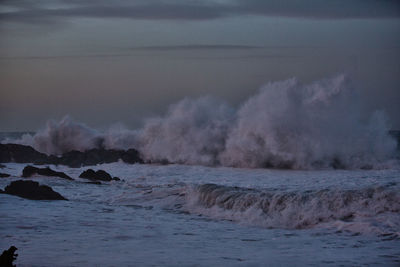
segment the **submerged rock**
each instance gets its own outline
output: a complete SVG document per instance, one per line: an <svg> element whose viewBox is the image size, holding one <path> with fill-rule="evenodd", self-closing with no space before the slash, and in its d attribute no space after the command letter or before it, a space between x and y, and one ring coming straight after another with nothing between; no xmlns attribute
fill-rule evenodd
<svg viewBox="0 0 400 267"><path fill-rule="evenodd" d="M4 173L0 173L0 178L6 178L12 176L10 174Z"/></svg>
<svg viewBox="0 0 400 267"><path fill-rule="evenodd" d="M45 185L41 185L37 182L29 180L25 181L21 180L11 182L5 189L4 193L18 196L24 198L35 200L68 200L57 192L53 191L51 187Z"/></svg>
<svg viewBox="0 0 400 267"><path fill-rule="evenodd" d="M79 177L82 178L83 178L96 181L109 181L113 180L120 181L120 178L116 177L112 178L112 176L103 170L93 171L95 170L89 169L81 173Z"/></svg>
<svg viewBox="0 0 400 267"><path fill-rule="evenodd" d="M18 254L14 254L17 249L15 246L11 246L8 250L4 250L2 254L0 256L0 266L3 267L15 267L17 266L13 264L13 261L17 259Z"/></svg>
<svg viewBox="0 0 400 267"><path fill-rule="evenodd" d="M29 177L36 174L46 176L50 176L59 177L64 179L73 180L73 179L64 173L62 172L58 172L51 169L49 167L45 168L39 168L28 165L23 170L22 177Z"/></svg>

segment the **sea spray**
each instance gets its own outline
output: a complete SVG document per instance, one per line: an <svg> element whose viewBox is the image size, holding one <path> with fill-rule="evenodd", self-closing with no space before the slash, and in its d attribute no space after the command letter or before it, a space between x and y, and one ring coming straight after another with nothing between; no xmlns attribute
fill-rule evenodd
<svg viewBox="0 0 400 267"><path fill-rule="evenodd" d="M357 168L370 166L388 159L394 151L395 143L388 135L388 128L384 117L382 113L375 114L369 122L362 123L359 103L355 93L349 85L345 75L340 75L333 78L315 82L308 85L302 85L295 78L283 81L270 83L261 89L259 93L246 101L238 111L236 122L229 133L225 150L220 156L222 164L228 166L251 167L271 167L301 169L308 169L318 167L326 167Z"/></svg>
<svg viewBox="0 0 400 267"><path fill-rule="evenodd" d="M211 97L203 97L196 99L186 98L171 106L165 116L147 119L141 129L131 130L121 127L114 127L102 133L74 121L68 116L58 122L52 121L48 122L46 128L33 135L26 135L15 141L7 140L2 142L14 142L30 145L41 152L58 155L73 150L86 150L92 148L121 149L136 148L147 162L164 162L199 165L218 165L238 167L264 167L302 169L329 168L380 168L393 158L396 148L396 141L388 135L388 123L383 112L377 111L367 120L363 119L359 99L344 74L329 79L325 79L304 85L294 78L282 81L269 83L260 89L259 93L246 100L236 111L231 107Z"/></svg>
<svg viewBox="0 0 400 267"><path fill-rule="evenodd" d="M185 99L176 104L171 106L166 116L161 118L149 119L138 136L140 152L144 155L146 159L153 161L167 160L168 162L190 164L213 165L217 163L218 156L224 149L229 127L233 124L233 111L228 107L209 97L204 97L196 100L189 99Z"/></svg>
<svg viewBox="0 0 400 267"><path fill-rule="evenodd" d="M2 143L17 143L31 146L40 152L52 155L59 155L73 150L82 151L102 146L103 138L99 132L90 128L82 123L76 123L70 116L66 116L58 122L54 120L50 120L46 123L46 127L33 135L27 134L23 135L21 139L17 140L6 140Z"/></svg>

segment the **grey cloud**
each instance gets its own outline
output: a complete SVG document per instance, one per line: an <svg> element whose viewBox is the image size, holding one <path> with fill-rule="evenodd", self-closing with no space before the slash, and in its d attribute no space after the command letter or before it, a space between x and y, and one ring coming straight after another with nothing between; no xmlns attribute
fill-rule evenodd
<svg viewBox="0 0 400 267"><path fill-rule="evenodd" d="M179 50L177 51L188 50L242 50L255 49L264 48L260 46L237 45L231 45L233 44L225 45L211 45L199 44L195 44L193 45L184 45L162 46L151 46L133 47L132 50L140 50L161 51L172 51Z"/></svg>
<svg viewBox="0 0 400 267"><path fill-rule="evenodd" d="M265 1L261 0L245 0L237 2L236 11L239 13L256 15L275 16L295 17L327 19L366 18L396 18L400 17L400 2L396 0L305 0L269 0Z"/></svg>
<svg viewBox="0 0 400 267"><path fill-rule="evenodd" d="M84 0L56 1L2 0L0 4L0 19L4 21L40 21L62 17L83 17L106 18L146 19L159 20L207 20L235 16L247 15L270 16L298 17L303 18L326 19L369 18L400 18L400 2L396 0L282 0L237 0L221 2L203 1L165 1L159 0L137 1L96 1ZM3 7L15 7L12 11Z"/></svg>
<svg viewBox="0 0 400 267"><path fill-rule="evenodd" d="M11 60L43 60L62 59L71 59L92 58L107 58L120 57L124 57L131 56L128 54L89 54L87 55L64 55L44 56L0 56L0 61Z"/></svg>
<svg viewBox="0 0 400 267"><path fill-rule="evenodd" d="M6 5L20 8L20 10L8 12L0 12L0 19L14 21L31 21L34 19L42 20L46 18L69 17L83 17L106 18L150 19L161 20L205 20L218 18L224 16L222 6L191 3L167 3L160 1L138 2L140 1L123 2L117 1L112 4L101 1L97 2L90 1L72 2L72 5L65 7L64 2L59 2L60 8L49 8L43 4L31 5L27 8L23 8L21 4L16 5L10 4L6 1Z"/></svg>

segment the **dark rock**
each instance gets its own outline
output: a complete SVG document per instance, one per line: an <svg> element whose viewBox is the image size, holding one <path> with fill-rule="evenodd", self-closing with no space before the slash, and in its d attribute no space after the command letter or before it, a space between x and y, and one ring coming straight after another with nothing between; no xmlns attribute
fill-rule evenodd
<svg viewBox="0 0 400 267"><path fill-rule="evenodd" d="M66 153L65 153L59 158L58 159L58 163L62 165L66 165L73 168L78 168L86 165L85 155L83 152L77 151L71 151Z"/></svg>
<svg viewBox="0 0 400 267"><path fill-rule="evenodd" d="M38 168L28 165L23 170L22 177L29 177L35 174L46 176L50 176L59 177L64 179L73 180L73 179L64 173L62 172L58 172L50 169L49 167L45 168Z"/></svg>
<svg viewBox="0 0 400 267"><path fill-rule="evenodd" d="M126 163L132 164L137 163L143 163L145 162L141 159L138 151L134 149L130 149L126 151L122 151L121 156L122 161Z"/></svg>
<svg viewBox="0 0 400 267"><path fill-rule="evenodd" d="M35 150L31 147L17 144L0 144L0 162L6 163L7 162L26 163L45 164L49 162L48 156Z"/></svg>
<svg viewBox="0 0 400 267"><path fill-rule="evenodd" d="M5 189L5 193L18 196L24 198L35 200L68 200L58 193L53 191L51 187L45 185L41 185L37 182L28 180L29 181L20 180L14 181L9 184Z"/></svg>
<svg viewBox="0 0 400 267"><path fill-rule="evenodd" d="M83 178L91 180L106 181L111 181L112 179L111 175L106 172L103 170L93 171L95 170L89 169L81 173L80 178Z"/></svg>
<svg viewBox="0 0 400 267"><path fill-rule="evenodd" d="M122 150L91 149L84 152L76 151L71 151L63 154L59 159L59 164L66 165L72 167L78 167L94 165L108 163L116 162L121 159L125 162L130 164L137 163L143 163L143 161L140 157L138 151L134 149L130 149L126 151Z"/></svg>
<svg viewBox="0 0 400 267"><path fill-rule="evenodd" d="M112 180L116 181L120 181L122 180L118 177L114 177L113 179L112 177Z"/></svg>
<svg viewBox="0 0 400 267"><path fill-rule="evenodd" d="M0 194L4 194L5 193L1 188L0 190Z"/></svg>
<svg viewBox="0 0 400 267"><path fill-rule="evenodd" d="M137 163L143 163L138 151L134 149L130 149L126 151L122 150L91 149L83 152L79 151L70 151L60 156L48 155L38 152L31 147L17 144L0 144L0 162L32 163L37 164L52 164L56 165L59 164L71 167L79 167L107 163L116 162L121 159L123 161L130 164Z"/></svg>
<svg viewBox="0 0 400 267"><path fill-rule="evenodd" d="M91 182L86 182L84 183L91 184L102 185L102 183L98 181L89 181Z"/></svg>
<svg viewBox="0 0 400 267"><path fill-rule="evenodd" d="M15 267L17 266L13 264L13 261L17 259L18 254L14 254L17 249L15 246L11 246L8 250L4 250L2 254L0 256L0 266L3 267Z"/></svg>
<svg viewBox="0 0 400 267"><path fill-rule="evenodd" d="M10 177L10 174L2 173L0 173L0 178L3 178Z"/></svg>
<svg viewBox="0 0 400 267"><path fill-rule="evenodd" d="M346 167L342 162L341 160L335 157L332 162L331 164L331 168L332 167L335 169L346 169Z"/></svg>
<svg viewBox="0 0 400 267"><path fill-rule="evenodd" d="M5 168L7 166L0 164L0 168Z"/></svg>

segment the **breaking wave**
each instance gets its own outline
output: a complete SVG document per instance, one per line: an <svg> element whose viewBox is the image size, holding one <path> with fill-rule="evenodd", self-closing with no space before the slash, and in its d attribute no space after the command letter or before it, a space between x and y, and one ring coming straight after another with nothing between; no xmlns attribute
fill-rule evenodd
<svg viewBox="0 0 400 267"><path fill-rule="evenodd" d="M40 152L58 155L73 150L82 151L93 148L121 149L136 148L147 162L165 162L185 164L216 165L239 167L265 167L302 169L325 168L382 168L393 158L396 150L396 142L388 134L388 124L383 112L377 111L367 121L362 116L357 96L344 75L338 76L304 85L294 78L282 81L268 83L255 95L246 100L237 110L210 97L195 99L187 98L171 106L165 116L147 119L142 129L132 130L124 128L111 128L105 132L100 132L90 128L83 124L74 122L68 115L59 122L53 121L48 122L46 128L33 135L25 135L19 140L4 141L30 145Z"/></svg>
<svg viewBox="0 0 400 267"><path fill-rule="evenodd" d="M375 232L379 234L391 234L400 237L399 228L400 196L396 188L384 187L376 187L354 190L325 189L317 191L289 192L248 189L237 187L231 187L213 184L202 184L204 185L192 186L187 193L187 203L185 207L189 212L208 216L217 219L224 219L260 227L273 228L299 229L310 228L318 226L337 228L357 232Z"/></svg>
<svg viewBox="0 0 400 267"><path fill-rule="evenodd" d="M331 188L331 189L284 191L276 189L260 189L229 186L214 184L186 184L144 185L140 183L129 185L134 187L130 192L113 199L113 204L134 205L144 208L156 207L175 212L181 212L204 216L216 220L228 220L236 223L264 228L297 229L325 228L356 233L371 233L389 238L400 238L400 201L399 186L395 183L387 183L386 185L352 189ZM131 194L135 190L139 190L138 194Z"/></svg>

